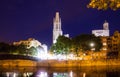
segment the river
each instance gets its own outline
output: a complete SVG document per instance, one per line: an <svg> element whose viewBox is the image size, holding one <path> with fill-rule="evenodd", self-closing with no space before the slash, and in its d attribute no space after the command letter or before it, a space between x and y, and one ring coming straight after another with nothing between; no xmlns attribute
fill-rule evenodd
<svg viewBox="0 0 120 77"><path fill-rule="evenodd" d="M64 68L60 68L44 67L0 67L0 77L120 77L120 66L102 66L96 67L98 66L90 66L86 67L78 67Z"/></svg>

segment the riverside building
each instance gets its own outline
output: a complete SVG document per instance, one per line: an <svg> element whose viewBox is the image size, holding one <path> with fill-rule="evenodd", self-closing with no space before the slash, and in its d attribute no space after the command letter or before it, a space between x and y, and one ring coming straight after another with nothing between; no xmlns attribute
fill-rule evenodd
<svg viewBox="0 0 120 77"><path fill-rule="evenodd" d="M33 38L30 38L26 40L22 40L17 42L13 42L13 45L17 45L15 46L20 45L22 44L27 46L27 50L28 49L32 47L37 48L37 49L39 52L39 53L43 54L47 54L48 53L47 49L47 45L45 44L40 43L39 41Z"/></svg>
<svg viewBox="0 0 120 77"><path fill-rule="evenodd" d="M103 29L93 30L92 29L92 34L94 34L96 36L101 36L106 37L107 36L108 37L110 33L109 32L109 24L106 20L103 25Z"/></svg>
<svg viewBox="0 0 120 77"><path fill-rule="evenodd" d="M109 24L106 20L103 25L103 29L93 30L92 31L92 35L93 33L96 37L100 37L102 41L103 46L101 50L104 51L108 51L107 40L107 39L109 36L110 35Z"/></svg>

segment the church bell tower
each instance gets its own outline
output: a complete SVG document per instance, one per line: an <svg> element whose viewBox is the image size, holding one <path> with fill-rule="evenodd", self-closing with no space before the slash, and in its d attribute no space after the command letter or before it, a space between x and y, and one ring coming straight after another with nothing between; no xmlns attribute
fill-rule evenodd
<svg viewBox="0 0 120 77"><path fill-rule="evenodd" d="M105 23L103 25L103 29L105 30L109 30L109 24L105 19Z"/></svg>
<svg viewBox="0 0 120 77"><path fill-rule="evenodd" d="M56 12L55 18L53 20L53 44L57 42L57 38L61 35L63 34L61 27L61 19L59 15L59 12Z"/></svg>

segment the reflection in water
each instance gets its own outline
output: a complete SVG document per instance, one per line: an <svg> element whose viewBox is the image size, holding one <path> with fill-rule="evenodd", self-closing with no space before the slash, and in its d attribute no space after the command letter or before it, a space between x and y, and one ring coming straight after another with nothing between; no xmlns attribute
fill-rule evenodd
<svg viewBox="0 0 120 77"><path fill-rule="evenodd" d="M53 73L53 77L69 77L68 73Z"/></svg>
<svg viewBox="0 0 120 77"><path fill-rule="evenodd" d="M12 72L3 72L1 76L0 74L0 77L2 76L3 77L29 77L33 75L33 73L25 72L27 73L20 74L22 73ZM45 76L44 75L44 77L45 77Z"/></svg>
<svg viewBox="0 0 120 77"><path fill-rule="evenodd" d="M36 77L48 77L47 72L40 72L38 73L37 73Z"/></svg>
<svg viewBox="0 0 120 77"><path fill-rule="evenodd" d="M6 77L17 77L19 75L17 73L13 72L6 72Z"/></svg>
<svg viewBox="0 0 120 77"><path fill-rule="evenodd" d="M73 72L71 70L70 75L70 77L73 77Z"/></svg>
<svg viewBox="0 0 120 77"><path fill-rule="evenodd" d="M85 67L69 68L44 68L28 67L11 67L13 68L9 67L0 67L0 77L120 77L120 68L118 67L97 67L93 66L95 67Z"/></svg>
<svg viewBox="0 0 120 77"><path fill-rule="evenodd" d="M86 73L83 73L83 77L86 77Z"/></svg>
<svg viewBox="0 0 120 77"><path fill-rule="evenodd" d="M33 73L31 72L25 72L24 74L23 72L23 77L29 77L33 75ZM17 76L16 75L16 77L17 77Z"/></svg>

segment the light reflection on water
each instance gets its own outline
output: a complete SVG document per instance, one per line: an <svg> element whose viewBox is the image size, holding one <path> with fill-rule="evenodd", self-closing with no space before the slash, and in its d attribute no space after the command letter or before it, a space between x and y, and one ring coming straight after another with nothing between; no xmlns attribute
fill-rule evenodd
<svg viewBox="0 0 120 77"><path fill-rule="evenodd" d="M35 67L0 67L0 77L120 77L120 68L117 66L113 66L115 67L111 66L103 67L104 66L100 67L92 66L94 67L82 67L66 68L54 68L50 67L52 68L48 67L50 68Z"/></svg>

